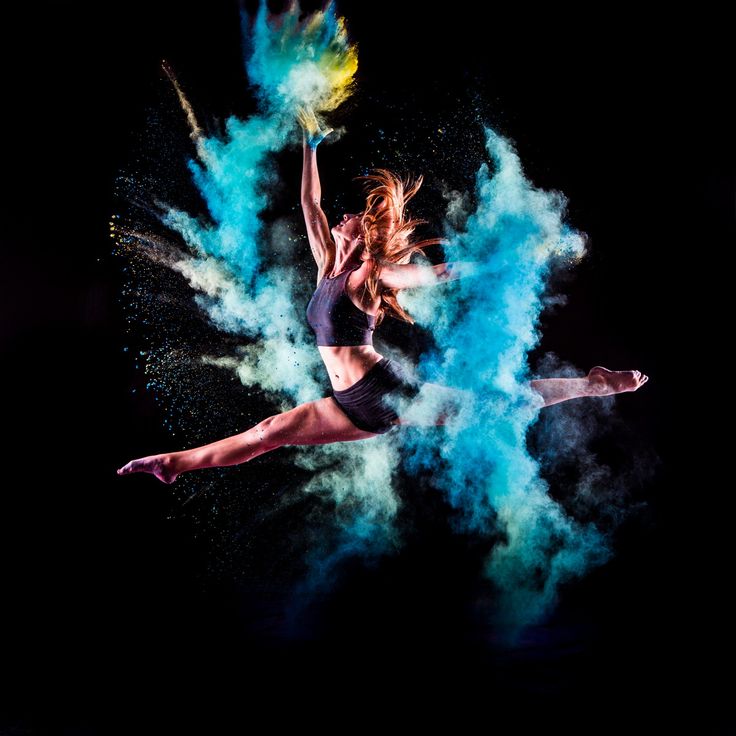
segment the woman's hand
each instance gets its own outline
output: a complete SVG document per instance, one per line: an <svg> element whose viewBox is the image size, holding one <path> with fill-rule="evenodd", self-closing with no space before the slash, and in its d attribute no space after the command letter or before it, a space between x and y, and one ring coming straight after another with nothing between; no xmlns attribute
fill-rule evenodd
<svg viewBox="0 0 736 736"><path fill-rule="evenodd" d="M300 105L297 108L297 118L303 130L304 135L303 140L314 150L322 140L335 129L328 127L322 128L316 115L312 109Z"/></svg>

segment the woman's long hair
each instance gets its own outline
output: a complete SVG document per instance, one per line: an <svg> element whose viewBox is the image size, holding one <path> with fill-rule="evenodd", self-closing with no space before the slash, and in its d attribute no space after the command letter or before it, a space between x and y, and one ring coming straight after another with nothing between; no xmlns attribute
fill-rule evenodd
<svg viewBox="0 0 736 736"><path fill-rule="evenodd" d="M415 180L403 180L387 169L377 168L375 173L354 178L368 182L366 206L361 218L361 227L365 247L373 260L371 269L364 285L373 301L380 295L381 303L376 318L376 327L382 322L386 312L413 325L415 320L397 302L397 290L379 286L378 273L382 262L404 264L409 262L412 254L416 252L423 253L423 249L446 241L442 238L433 238L414 242L409 238L418 224L427 224L427 220L410 218L406 211L406 205L415 195L423 183L423 176L419 175Z"/></svg>

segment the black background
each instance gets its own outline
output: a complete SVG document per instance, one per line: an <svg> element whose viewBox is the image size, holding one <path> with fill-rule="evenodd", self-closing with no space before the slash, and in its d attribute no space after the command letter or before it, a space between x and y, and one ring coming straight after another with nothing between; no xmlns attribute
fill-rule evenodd
<svg viewBox="0 0 736 736"><path fill-rule="evenodd" d="M723 18L645 14L641 9L607 8L597 16L550 9L488 7L483 18L471 5L448 5L432 13L421 2L339 5L360 45L360 66L367 85L396 99L409 87L420 118L452 105L450 91L477 84L497 129L515 139L528 177L539 187L561 189L569 198L570 221L594 238L595 256L569 288L570 304L545 330L545 345L579 366L637 367L650 375L649 385L621 400L621 414L664 461L644 495L654 516L624 532L616 559L569 590L550 626L557 631L585 619L594 629L512 654L496 651L467 608L479 558L449 531L434 501L407 550L369 571L356 566L320 610L304 640L279 642L258 637L262 618L274 615L261 600L217 584L203 592L197 583L205 555L185 523L165 520L173 498L148 475L119 479L113 471L129 459L169 445L153 400L129 392L141 379L123 353L119 263L110 257L108 227L114 176L129 160L133 139L162 95L161 58L172 61L197 108L224 115L245 111L238 6L228 2L194 4L134 2L90 10L77 6L35 7L11 26L23 43L6 60L5 213L3 233L2 343L7 433L2 500L3 690L0 726L8 733L177 732L195 723L201 733L218 733L225 718L244 730L257 714L326 724L344 710L350 727L395 707L402 720L451 714L457 727L472 715L489 727L507 719L521 731L532 722L599 733L619 723L634 733L689 721L702 733L728 733L725 698L731 691L729 478L717 472L726 447L729 329L717 324L730 291L719 283L733 239L733 165ZM382 111L354 109L370 121Z"/></svg>

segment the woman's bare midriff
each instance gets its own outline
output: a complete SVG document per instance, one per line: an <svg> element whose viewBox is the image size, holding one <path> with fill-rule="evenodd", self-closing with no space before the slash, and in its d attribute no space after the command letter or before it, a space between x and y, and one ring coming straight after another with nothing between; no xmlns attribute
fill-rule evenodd
<svg viewBox="0 0 736 736"><path fill-rule="evenodd" d="M332 386L334 390L345 390L362 378L367 372L371 368L384 357L370 344L351 346L317 346L327 369ZM375 315L380 305L380 298L373 303L368 303L357 296L362 293L365 280L368 273L368 264L364 263L360 268L352 272L347 279L345 289L346 293L356 307L369 314Z"/></svg>
<svg viewBox="0 0 736 736"><path fill-rule="evenodd" d="M334 390L345 390L362 378L367 372L371 368L384 357L371 345L361 345L357 346L317 346L328 372L332 386Z"/></svg>

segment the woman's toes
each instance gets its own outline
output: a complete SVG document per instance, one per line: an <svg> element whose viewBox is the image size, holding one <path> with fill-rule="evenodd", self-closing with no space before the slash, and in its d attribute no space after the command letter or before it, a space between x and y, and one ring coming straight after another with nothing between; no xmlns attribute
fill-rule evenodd
<svg viewBox="0 0 736 736"><path fill-rule="evenodd" d="M123 466L117 470L117 474L122 475L137 472L141 469L141 462L137 460L131 460Z"/></svg>

